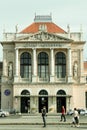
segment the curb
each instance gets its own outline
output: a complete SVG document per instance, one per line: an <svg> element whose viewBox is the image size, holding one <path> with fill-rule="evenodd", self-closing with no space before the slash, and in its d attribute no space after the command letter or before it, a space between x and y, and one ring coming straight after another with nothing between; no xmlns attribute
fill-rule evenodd
<svg viewBox="0 0 87 130"><path fill-rule="evenodd" d="M0 125L43 125L43 123L0 123ZM72 125L72 123L47 123L47 125ZM87 125L87 123L79 123L79 125Z"/></svg>

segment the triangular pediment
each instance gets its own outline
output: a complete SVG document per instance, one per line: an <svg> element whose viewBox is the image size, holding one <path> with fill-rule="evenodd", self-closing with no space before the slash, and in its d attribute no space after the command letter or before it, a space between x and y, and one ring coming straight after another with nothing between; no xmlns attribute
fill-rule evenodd
<svg viewBox="0 0 87 130"><path fill-rule="evenodd" d="M71 39L66 38L62 36L50 33L41 31L42 32L40 32L33 34L25 34L18 37L17 40L24 41L71 41Z"/></svg>

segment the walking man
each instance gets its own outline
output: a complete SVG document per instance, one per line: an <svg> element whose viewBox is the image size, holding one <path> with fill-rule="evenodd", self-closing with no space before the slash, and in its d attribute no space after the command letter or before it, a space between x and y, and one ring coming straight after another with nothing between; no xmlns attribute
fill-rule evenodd
<svg viewBox="0 0 87 130"><path fill-rule="evenodd" d="M42 115L44 126L42 127L46 127L46 107L44 106L42 110Z"/></svg>
<svg viewBox="0 0 87 130"><path fill-rule="evenodd" d="M63 105L62 107L61 118L60 122L61 121L64 119L64 123L66 120L65 113L65 109Z"/></svg>

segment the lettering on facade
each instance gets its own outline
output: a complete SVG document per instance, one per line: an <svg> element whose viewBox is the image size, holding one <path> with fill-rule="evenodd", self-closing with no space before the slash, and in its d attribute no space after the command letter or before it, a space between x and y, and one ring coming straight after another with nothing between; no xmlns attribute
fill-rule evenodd
<svg viewBox="0 0 87 130"><path fill-rule="evenodd" d="M30 47L31 49L32 47L39 48L43 47L46 48L54 47L55 48L68 48L68 45L63 44L59 43L26 43L22 46L28 48Z"/></svg>

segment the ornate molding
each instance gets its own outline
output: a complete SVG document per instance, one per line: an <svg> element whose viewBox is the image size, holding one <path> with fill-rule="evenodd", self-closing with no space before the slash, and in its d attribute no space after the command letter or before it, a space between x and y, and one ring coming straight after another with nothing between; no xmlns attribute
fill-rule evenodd
<svg viewBox="0 0 87 130"><path fill-rule="evenodd" d="M64 41L71 42L72 40L61 36L59 35L54 34L42 31L39 32L34 34L29 35L31 34L27 35L25 35L24 37L24 35L20 37L20 36L15 40L26 41L61 41L59 42Z"/></svg>

